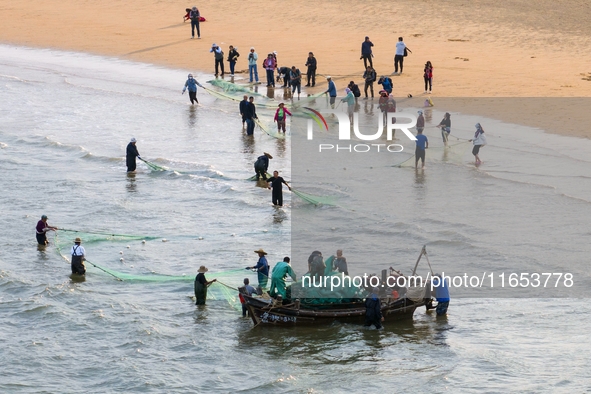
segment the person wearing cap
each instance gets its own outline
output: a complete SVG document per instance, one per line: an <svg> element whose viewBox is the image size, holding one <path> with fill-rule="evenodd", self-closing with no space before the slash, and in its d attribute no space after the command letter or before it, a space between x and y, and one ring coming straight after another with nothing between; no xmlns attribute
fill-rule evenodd
<svg viewBox="0 0 591 394"><path fill-rule="evenodd" d="M214 43L213 43L211 47L209 53L213 52L214 53L215 65L215 76L218 76L218 68L222 69L221 70L221 75L223 78L224 74L224 54L222 50L219 46Z"/></svg>
<svg viewBox="0 0 591 394"><path fill-rule="evenodd" d="M396 46L394 64L395 62L395 69L394 73L399 75L398 70L399 65L400 67L400 75L403 71L403 65L404 57L406 57L408 52L412 53L412 52L406 45L403 41L403 37L399 37Z"/></svg>
<svg viewBox="0 0 591 394"><path fill-rule="evenodd" d="M84 263L85 257L85 249L81 246L81 242L82 242L80 238L76 238L70 252L71 256L71 266L72 274L84 275L86 271Z"/></svg>
<svg viewBox="0 0 591 394"><path fill-rule="evenodd" d="M59 229L57 227L49 226L47 223L47 219L48 219L46 215L42 215L41 219L38 222L36 226L36 238L39 245L47 245L48 241L46 235L47 231L54 231Z"/></svg>
<svg viewBox="0 0 591 394"><path fill-rule="evenodd" d="M447 146L448 140L448 138L451 132L451 117L450 113L446 112L443 119L437 127L441 127L441 133L444 145Z"/></svg>
<svg viewBox="0 0 591 394"><path fill-rule="evenodd" d="M486 139L484 135L484 131L480 123L475 124L476 130L474 138L468 141L473 142L473 148L472 153L475 158L475 165L479 165L482 163L478 156L480 148L486 145Z"/></svg>
<svg viewBox="0 0 591 394"><path fill-rule="evenodd" d="M193 6L189 14L189 18L191 19L191 23L192 35L191 39L194 39L195 35L195 28L197 31L198 39L200 39L200 28L199 24L200 20L200 15L199 11L196 6Z"/></svg>
<svg viewBox="0 0 591 394"><path fill-rule="evenodd" d="M229 63L231 76L234 76L235 69L235 65L240 54L238 53L237 48L234 48L231 44L229 47L229 52L227 60Z"/></svg>
<svg viewBox="0 0 591 394"><path fill-rule="evenodd" d="M373 98L374 97L374 93L373 84L376 80L377 79L377 75L375 71L372 66L368 66L365 71L363 75L363 76L365 83L364 90L366 99L368 96L368 88L370 88L371 92L371 97Z"/></svg>
<svg viewBox="0 0 591 394"><path fill-rule="evenodd" d="M134 172L136 169L136 157L140 158L141 161L141 158L139 152L136 146L136 144L137 140L135 138L131 138L131 139L126 149L126 158L127 172Z"/></svg>
<svg viewBox="0 0 591 394"><path fill-rule="evenodd" d="M251 267L246 267L246 269L256 269L258 278L258 284L261 289L265 289L268 281L269 270L269 266L266 257L267 253L261 248L261 249L253 251L258 254L259 258L256 265Z"/></svg>
<svg viewBox="0 0 591 394"><path fill-rule="evenodd" d="M292 116L292 115L287 108L284 108L284 103L280 103L274 117L274 121L277 122L278 130L280 133L282 129L284 134L286 131L286 117L287 115Z"/></svg>
<svg viewBox="0 0 591 394"><path fill-rule="evenodd" d="M250 83L253 83L253 73L254 75L254 80L255 80L257 84L259 81L257 67L258 55L255 51L255 47L251 47L250 52L248 56L248 63L249 69Z"/></svg>
<svg viewBox="0 0 591 394"><path fill-rule="evenodd" d="M386 76L381 76L379 80L378 79L378 84L382 85L383 89L384 90L388 92L388 94L392 93L393 88L393 84L392 79Z"/></svg>
<svg viewBox="0 0 591 394"><path fill-rule="evenodd" d="M331 76L326 76L326 78L328 83L328 87L326 91L323 93L328 94L329 94L331 107L334 109L334 104L336 100L337 95L337 91L335 83L332 80Z"/></svg>
<svg viewBox="0 0 591 394"><path fill-rule="evenodd" d="M368 69L367 68L367 63L369 60L369 64L372 68L373 67L372 56L373 58L372 47L375 45L370 41L368 36L366 36L364 41L361 46L361 55L360 60L363 59L364 63L364 68Z"/></svg>
<svg viewBox="0 0 591 394"><path fill-rule="evenodd" d="M274 75L274 71L277 67L276 60L273 55L272 53L269 53L266 59L264 60L263 65L266 71L267 83L267 87L275 87Z"/></svg>
<svg viewBox="0 0 591 394"><path fill-rule="evenodd" d="M253 296L251 295L257 291L250 284L249 278L245 278L243 281L244 285L238 289L239 291L239 298L241 302L242 306L242 316L246 318L247 312L247 308L246 303L243 297L242 298L242 294L245 294L249 296Z"/></svg>
<svg viewBox="0 0 591 394"><path fill-rule="evenodd" d="M418 120L417 123L417 132L416 139L415 144L416 142L415 157L415 168L416 170L418 167L419 158L422 162L422 168L426 167L425 166L425 151L428 147L428 138L422 134L424 128L425 127L418 127ZM419 111L420 117L422 117L422 111ZM424 125L424 118L422 124Z"/></svg>
<svg viewBox="0 0 591 394"><path fill-rule="evenodd" d="M291 186L283 179L285 178L280 177L278 171L273 171L273 176L266 181L271 184L267 189L272 189L272 201L273 205L278 206L282 206L283 204L282 184L285 184L291 191Z"/></svg>
<svg viewBox="0 0 591 394"><path fill-rule="evenodd" d="M192 105L195 103L199 103L197 97L197 86L202 87L203 89L203 87L198 81L194 79L192 74L188 74L188 78L182 91L183 95L188 88L190 101Z"/></svg>
<svg viewBox="0 0 591 394"><path fill-rule="evenodd" d="M247 127L246 131L248 135L253 135L254 133L255 124L254 120L258 118L256 111L256 107L254 103L254 97L250 95L248 103L245 106L243 114L243 119L246 121Z"/></svg>
<svg viewBox="0 0 591 394"><path fill-rule="evenodd" d="M315 85L315 80L317 65L317 61L315 57L314 56L313 52L309 52L309 53L305 66L307 66L307 82L306 87L314 87Z"/></svg>
<svg viewBox="0 0 591 394"><path fill-rule="evenodd" d="M217 281L217 278L211 281L207 281L204 274L209 271L206 267L202 265L199 269L194 282L194 289L196 300L196 305L205 305L207 296L207 288L213 283Z"/></svg>
<svg viewBox="0 0 591 394"><path fill-rule="evenodd" d="M271 297L275 297L281 294L283 300L287 299L287 288L285 280L288 275L289 275L295 283L296 279L296 275L291 266L289 257L285 257L282 262L278 262L275 266L272 271L271 278L271 284L269 293Z"/></svg>
<svg viewBox="0 0 591 394"><path fill-rule="evenodd" d="M258 181L261 176L263 180L264 180L268 179L266 177L269 165L269 159L273 159L272 155L266 152L264 152L264 154L258 157L255 163L254 162L254 167L256 174L256 180Z"/></svg>
<svg viewBox="0 0 591 394"><path fill-rule="evenodd" d="M346 95L342 100L341 98L341 102L346 102L347 104L347 111L351 126L352 124L353 126L353 122L355 103L355 98L353 93L351 89L347 87L345 90Z"/></svg>
<svg viewBox="0 0 591 394"><path fill-rule="evenodd" d="M381 324L384 320L381 310L381 302L379 298L379 288L373 287L371 292L369 296L365 300L366 313L365 318L365 322L364 326L367 327L374 325L376 329L382 328L382 324Z"/></svg>

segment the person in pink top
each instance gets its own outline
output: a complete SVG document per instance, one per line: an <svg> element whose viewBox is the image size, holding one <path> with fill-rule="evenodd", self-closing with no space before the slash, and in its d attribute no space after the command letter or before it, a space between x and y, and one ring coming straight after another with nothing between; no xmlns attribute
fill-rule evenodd
<svg viewBox="0 0 591 394"><path fill-rule="evenodd" d="M432 93L432 85L433 71L433 67L430 61L427 61L424 68L424 77L425 89L425 93Z"/></svg>
<svg viewBox="0 0 591 394"><path fill-rule="evenodd" d="M274 75L274 71L277 67L277 62L273 54L271 53L270 53L263 63L263 67L265 68L267 76L267 87L275 87Z"/></svg>
<svg viewBox="0 0 591 394"><path fill-rule="evenodd" d="M275 114L274 121L277 122L278 128L278 132L281 132L282 129L284 134L286 131L286 117L287 115L292 116L292 114L285 108L284 107L284 103L280 103L278 109L277 109Z"/></svg>

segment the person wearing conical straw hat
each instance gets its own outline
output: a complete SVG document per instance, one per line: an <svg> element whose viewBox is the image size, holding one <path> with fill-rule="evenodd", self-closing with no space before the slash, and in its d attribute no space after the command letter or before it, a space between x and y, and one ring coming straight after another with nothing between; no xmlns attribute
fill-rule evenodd
<svg viewBox="0 0 591 394"><path fill-rule="evenodd" d="M85 249L81 245L82 241L79 237L74 240L74 244L71 249L71 266L72 274L84 275L86 271L84 263L85 257Z"/></svg>
<svg viewBox="0 0 591 394"><path fill-rule="evenodd" d="M205 305L207 296L207 288L213 283L217 281L217 278L211 281L207 281L204 274L209 270L203 265L199 269L194 284L194 288L196 300L196 305Z"/></svg>
<svg viewBox="0 0 591 394"><path fill-rule="evenodd" d="M258 157L256 162L254 163L254 167L256 174L256 176L257 182L261 176L263 180L267 180L267 173L269 165L269 160L274 158L273 157L273 156L266 152L265 151L263 155Z"/></svg>
<svg viewBox="0 0 591 394"><path fill-rule="evenodd" d="M259 259L256 265L251 267L246 267L246 269L257 269L258 281L259 287L263 290L266 288L268 280L269 272L269 266L266 257L267 253L261 248L253 252L258 253Z"/></svg>

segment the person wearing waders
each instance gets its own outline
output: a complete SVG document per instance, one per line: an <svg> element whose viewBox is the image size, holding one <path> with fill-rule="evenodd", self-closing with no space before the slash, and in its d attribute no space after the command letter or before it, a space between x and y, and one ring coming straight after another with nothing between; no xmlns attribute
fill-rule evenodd
<svg viewBox="0 0 591 394"><path fill-rule="evenodd" d="M126 158L127 172L134 172L136 169L136 157L141 158L136 146L136 144L137 140L135 138L131 138L130 142L127 146L126 151Z"/></svg>
<svg viewBox="0 0 591 394"><path fill-rule="evenodd" d="M275 206L282 206L283 204L282 184L285 184L291 192L291 188L287 182L281 177L279 175L278 171L273 171L273 177L267 179L267 182L272 184L267 188L272 189L272 201Z"/></svg>
<svg viewBox="0 0 591 394"><path fill-rule="evenodd" d="M256 180L258 181L261 176L263 180L267 180L267 174L269 163L269 159L273 159L272 155L268 153L264 152L264 155L258 157L256 162L254 163L254 167L256 174Z"/></svg>
<svg viewBox="0 0 591 394"><path fill-rule="evenodd" d="M209 270L204 266L200 266L199 270L194 282L194 289L196 300L196 305L205 305L207 296L207 289L212 283L217 281L217 278L211 281L207 281L204 274Z"/></svg>
<svg viewBox="0 0 591 394"><path fill-rule="evenodd" d="M382 324L381 324L384 320L381 310L381 302L378 296L379 292L378 288L374 287L371 294L369 296L365 301L366 313L364 326L367 327L374 325L376 329L382 328Z"/></svg>
<svg viewBox="0 0 591 394"><path fill-rule="evenodd" d="M203 88L203 87L198 81L194 79L192 74L188 74L188 78L182 91L183 95L187 89L189 92L189 97L192 105L195 103L199 103L197 97L197 86Z"/></svg>
<svg viewBox="0 0 591 394"><path fill-rule="evenodd" d="M71 247L71 266L72 274L84 275L86 271L84 263L85 257L85 249L81 245L81 240L79 237L74 240L75 244Z"/></svg>

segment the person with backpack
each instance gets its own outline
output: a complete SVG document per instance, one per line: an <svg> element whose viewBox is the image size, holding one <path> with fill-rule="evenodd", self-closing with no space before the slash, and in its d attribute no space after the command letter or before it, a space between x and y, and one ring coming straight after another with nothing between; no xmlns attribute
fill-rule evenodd
<svg viewBox="0 0 591 394"><path fill-rule="evenodd" d="M246 128L247 135L252 136L254 133L255 124L254 120L258 118L256 111L256 107L254 103L254 97L250 95L249 101L245 106L243 114L243 117L247 125L247 130Z"/></svg>
<svg viewBox="0 0 591 394"><path fill-rule="evenodd" d="M361 95L360 89L359 89L358 85L353 82L355 81L350 81L348 87L351 91L353 94L355 98L355 102L357 105L358 99Z"/></svg>
<svg viewBox="0 0 591 394"><path fill-rule="evenodd" d="M393 83L391 77L381 76L378 82L378 84L382 85L384 91L385 90L388 94L392 93L393 87Z"/></svg>
<svg viewBox="0 0 591 394"><path fill-rule="evenodd" d="M254 167L256 174L256 180L258 181L261 176L264 181L268 178L266 177L269 165L269 160L274 158L269 153L265 152L264 153L264 154L258 157L255 163L254 162Z"/></svg>
<svg viewBox="0 0 591 394"><path fill-rule="evenodd" d="M267 81L267 87L275 87L274 75L274 71L277 67L276 59L272 53L269 53L267 58L264 60L263 65L266 71Z"/></svg>
<svg viewBox="0 0 591 394"><path fill-rule="evenodd" d="M372 66L368 66L366 70L363 75L365 82L364 90L366 99L368 96L368 88L370 88L371 92L371 97L374 98L374 94L373 83L376 81L377 77L376 73Z"/></svg>
<svg viewBox="0 0 591 394"><path fill-rule="evenodd" d="M197 31L198 39L200 39L200 28L199 24L200 20L200 15L199 11L196 6L193 6L190 12L189 13L189 17L191 20L191 25L192 35L191 39L194 39L195 35L195 28Z"/></svg>
<svg viewBox="0 0 591 394"><path fill-rule="evenodd" d="M432 65L430 61L427 61L424 68L424 76L425 90L425 94L428 93L432 93L432 87L433 69Z"/></svg>
<svg viewBox="0 0 591 394"><path fill-rule="evenodd" d="M227 60L229 63L231 76L234 76L235 69L235 65L240 54L238 53L237 48L234 48L231 44L229 47L229 52Z"/></svg>
<svg viewBox="0 0 591 394"><path fill-rule="evenodd" d="M396 42L395 60L394 58L395 68L395 74L399 74L398 71L398 67L400 64L400 75L403 71L403 63L404 59L408 54L408 52L412 53L412 51L407 47L403 41L403 37L399 37L397 44Z"/></svg>
<svg viewBox="0 0 591 394"><path fill-rule="evenodd" d="M300 98L301 88L301 78L302 76L300 70L298 69L294 66L293 65L289 74L290 76L290 80L292 87L292 95L296 93L296 89L298 94L298 99Z"/></svg>
<svg viewBox="0 0 591 394"><path fill-rule="evenodd" d="M215 76L218 76L218 67L222 68L221 69L221 75L223 78L224 74L224 64L223 62L224 54L220 47L218 46L214 43L211 48L209 52L214 52L215 64Z"/></svg>

